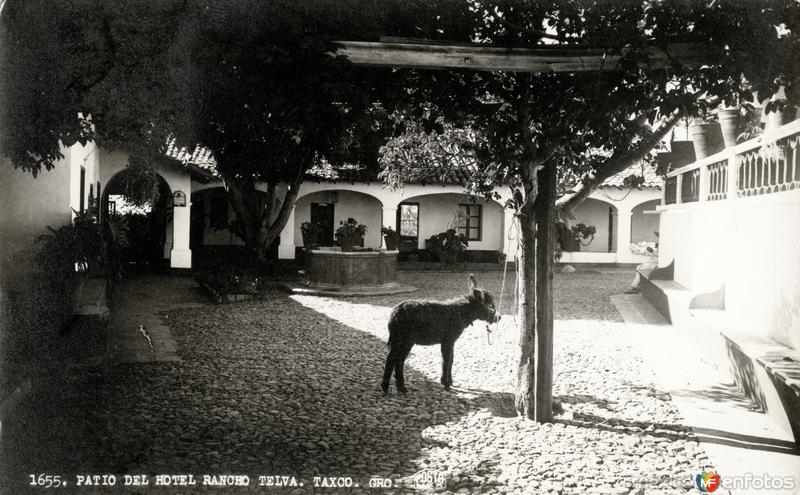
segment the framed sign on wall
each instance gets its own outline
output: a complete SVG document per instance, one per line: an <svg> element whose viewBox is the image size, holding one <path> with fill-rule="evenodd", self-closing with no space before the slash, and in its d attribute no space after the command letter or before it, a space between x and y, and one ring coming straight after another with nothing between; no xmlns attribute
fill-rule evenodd
<svg viewBox="0 0 800 495"><path fill-rule="evenodd" d="M173 206L176 207L185 207L186 205L186 194L179 190L173 193Z"/></svg>

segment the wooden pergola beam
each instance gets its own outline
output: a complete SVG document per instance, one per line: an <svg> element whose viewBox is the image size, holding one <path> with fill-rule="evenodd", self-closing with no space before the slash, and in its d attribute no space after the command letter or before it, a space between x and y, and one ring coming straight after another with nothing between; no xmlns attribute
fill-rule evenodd
<svg viewBox="0 0 800 495"><path fill-rule="evenodd" d="M506 48L472 45L437 44L429 43L336 41L337 49L332 55L345 57L355 65L364 66L432 69L463 69L481 71L504 71L536 73L602 71L616 70L624 53L612 53L603 49L578 47L570 48L562 47L529 49L525 48ZM647 51L647 60L639 63L642 68L661 69L670 67L675 63L689 67L712 63L719 58L719 53L706 46L692 43L675 43L664 49L650 46Z"/></svg>

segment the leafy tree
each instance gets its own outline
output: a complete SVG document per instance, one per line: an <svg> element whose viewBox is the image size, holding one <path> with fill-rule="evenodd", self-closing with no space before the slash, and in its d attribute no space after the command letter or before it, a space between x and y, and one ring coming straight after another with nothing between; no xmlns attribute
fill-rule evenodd
<svg viewBox="0 0 800 495"><path fill-rule="evenodd" d="M787 95L796 102L788 51L796 41L797 6L789 1L729 6L724 2L629 2L625 3L565 2L476 2L476 40L511 46L553 45L601 47L614 54L627 50L619 66L595 73L524 74L454 71L446 73L408 72L406 82L411 88L402 119L414 121L428 132L448 133L456 144L433 135L405 134L384 149L385 178L390 184L402 182L403 177L433 175L447 169L450 149L469 149L474 160L471 190L488 195L495 186L504 185L516 190L514 205L520 226L518 278L520 297L520 358L518 366L516 404L522 416L542 421L552 420L552 269L558 176L572 174L581 180L576 193L562 198L562 208L573 206L607 178L644 156L682 116L703 113L723 99L750 98L753 91L769 95L781 84L787 84ZM699 68L683 67L678 59L669 70L647 70L644 48L686 41L703 42L717 49L718 58ZM781 23L793 33L791 37L779 35ZM447 122L455 123L461 132L447 127ZM419 153L419 161L406 160ZM654 130L647 122L656 122Z"/></svg>
<svg viewBox="0 0 800 495"><path fill-rule="evenodd" d="M201 0L136 0L116 3L91 0L59 2L9 0L2 14L3 38L0 68L4 75L0 96L5 131L0 138L0 152L12 158L13 164L34 174L54 166L62 147L93 139L103 147L129 150L138 162L154 163L162 158L169 143L211 149L246 244L260 260L285 225L307 168L321 159L335 165L353 161L374 167L380 132L381 108L375 106L375 90L392 80L391 74L354 68L340 58L331 57L333 39L375 39L382 35L442 36L442 17L449 19L451 31L457 29L466 6L453 2L435 11L424 0L383 2L316 0L312 2L242 0L224 3Z"/></svg>

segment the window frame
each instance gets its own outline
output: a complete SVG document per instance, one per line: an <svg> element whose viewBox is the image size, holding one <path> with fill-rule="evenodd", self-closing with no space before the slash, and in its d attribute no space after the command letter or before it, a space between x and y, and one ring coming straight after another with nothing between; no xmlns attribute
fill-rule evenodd
<svg viewBox="0 0 800 495"><path fill-rule="evenodd" d="M458 205L460 214L463 206L466 210L466 215L464 218L465 223L464 227L458 226L457 232L462 233L462 229L464 229L464 234L468 241L475 241L479 242L482 241L482 229L483 205L474 203L461 203ZM470 234L473 229L477 229L478 234L476 238L472 238ZM470 215L470 208L477 208L477 215L475 216ZM477 225L472 224L477 220Z"/></svg>
<svg viewBox="0 0 800 495"><path fill-rule="evenodd" d="M398 205L397 212L397 222L396 226L398 234L401 240L419 239L420 206L419 202L403 202ZM402 234L402 206L416 206L416 234L412 236Z"/></svg>

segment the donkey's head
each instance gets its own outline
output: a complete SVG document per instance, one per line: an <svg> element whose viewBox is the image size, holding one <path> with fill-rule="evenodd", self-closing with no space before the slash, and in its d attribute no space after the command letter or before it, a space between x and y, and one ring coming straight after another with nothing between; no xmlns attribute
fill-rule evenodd
<svg viewBox="0 0 800 495"><path fill-rule="evenodd" d="M467 297L477 319L493 323L499 321L500 316L497 312L492 296L485 290L478 287L477 282L473 274L469 274L468 288L470 293Z"/></svg>

